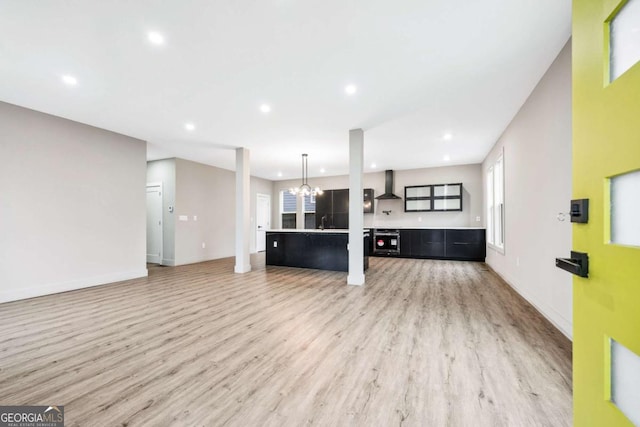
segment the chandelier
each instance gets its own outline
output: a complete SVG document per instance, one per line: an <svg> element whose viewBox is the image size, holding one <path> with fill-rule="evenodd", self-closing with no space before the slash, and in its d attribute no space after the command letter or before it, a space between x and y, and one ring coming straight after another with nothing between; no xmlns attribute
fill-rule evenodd
<svg viewBox="0 0 640 427"><path fill-rule="evenodd" d="M324 193L319 187L312 188L308 183L308 154L302 154L302 184L298 187L290 188L289 192L294 195L299 195L303 197L310 195L316 196Z"/></svg>

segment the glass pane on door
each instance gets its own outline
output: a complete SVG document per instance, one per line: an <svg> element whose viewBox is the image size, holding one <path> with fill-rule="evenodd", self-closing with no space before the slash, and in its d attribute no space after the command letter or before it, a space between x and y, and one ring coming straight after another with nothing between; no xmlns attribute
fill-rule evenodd
<svg viewBox="0 0 640 427"><path fill-rule="evenodd" d="M628 348L612 339L611 342L611 401L636 425L640 425L640 357Z"/></svg>
<svg viewBox="0 0 640 427"><path fill-rule="evenodd" d="M616 244L636 246L640 246L640 171L636 171L629 173L617 176L610 179L611 221L611 242Z"/></svg>
<svg viewBox="0 0 640 427"><path fill-rule="evenodd" d="M634 65L640 60L640 0L629 0L612 20L610 24L610 81L613 81Z"/></svg>

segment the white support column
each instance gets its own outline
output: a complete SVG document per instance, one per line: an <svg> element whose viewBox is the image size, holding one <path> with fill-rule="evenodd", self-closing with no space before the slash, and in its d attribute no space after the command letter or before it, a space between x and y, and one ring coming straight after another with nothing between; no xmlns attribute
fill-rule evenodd
<svg viewBox="0 0 640 427"><path fill-rule="evenodd" d="M250 238L250 177L249 150L245 148L236 148L236 215L235 228L236 232L235 245L235 273L245 273L251 271L249 246Z"/></svg>
<svg viewBox="0 0 640 427"><path fill-rule="evenodd" d="M363 202L363 161L364 137L362 129L349 130L349 163L350 165L349 180L349 261L347 285L363 285L365 282L364 269L364 252L363 231L364 225Z"/></svg>

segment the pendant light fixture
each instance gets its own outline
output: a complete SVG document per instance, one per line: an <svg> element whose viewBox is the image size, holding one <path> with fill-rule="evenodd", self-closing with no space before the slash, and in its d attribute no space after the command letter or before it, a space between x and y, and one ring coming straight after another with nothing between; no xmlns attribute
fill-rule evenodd
<svg viewBox="0 0 640 427"><path fill-rule="evenodd" d="M299 195L303 197L310 195L316 196L321 194L324 192L318 187L312 188L308 183L308 154L302 154L302 184L298 187L290 188L289 192L294 195Z"/></svg>

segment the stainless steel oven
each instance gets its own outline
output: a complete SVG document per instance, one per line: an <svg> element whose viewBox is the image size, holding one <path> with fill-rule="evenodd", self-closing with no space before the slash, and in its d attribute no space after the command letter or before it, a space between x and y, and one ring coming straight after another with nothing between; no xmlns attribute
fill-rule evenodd
<svg viewBox="0 0 640 427"><path fill-rule="evenodd" d="M400 251L400 234L398 229L374 229L374 254L385 255L399 255Z"/></svg>

